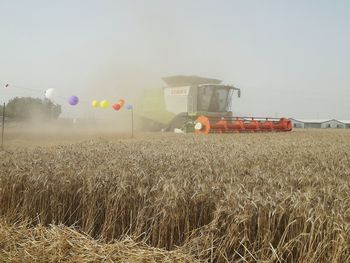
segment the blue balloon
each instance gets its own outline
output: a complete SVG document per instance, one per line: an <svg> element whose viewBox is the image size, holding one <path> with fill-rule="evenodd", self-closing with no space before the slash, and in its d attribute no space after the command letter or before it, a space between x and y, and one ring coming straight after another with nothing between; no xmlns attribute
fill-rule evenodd
<svg viewBox="0 0 350 263"><path fill-rule="evenodd" d="M133 108L134 107L130 104L126 105L126 107L127 110L132 110Z"/></svg>

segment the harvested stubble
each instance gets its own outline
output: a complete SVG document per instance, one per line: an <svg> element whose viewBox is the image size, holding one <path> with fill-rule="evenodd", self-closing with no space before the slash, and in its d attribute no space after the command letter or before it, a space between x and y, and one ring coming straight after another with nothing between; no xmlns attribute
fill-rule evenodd
<svg viewBox="0 0 350 263"><path fill-rule="evenodd" d="M79 230L106 241L127 236L137 241L142 241L151 246L171 250L176 248L203 261L212 262L350 262L350 131L309 131L284 134L256 134L199 136L185 135L158 135L153 137L113 142L103 141L94 141L62 146L23 149L17 149L1 155L0 200L1 216L12 222L31 220L32 223L73 225Z"/></svg>
<svg viewBox="0 0 350 263"><path fill-rule="evenodd" d="M137 263L141 262L160 263L167 263L182 262L187 263L196 262L193 258L176 251L165 251L160 249L152 248L144 244L138 244L129 239L121 241L106 244L95 240L72 229L62 226L56 226L44 227L39 225L34 228L29 228L25 225L10 225L2 221L0 224L0 262L14 263L29 262L53 262L74 263L79 262L83 263L104 262L120 262Z"/></svg>

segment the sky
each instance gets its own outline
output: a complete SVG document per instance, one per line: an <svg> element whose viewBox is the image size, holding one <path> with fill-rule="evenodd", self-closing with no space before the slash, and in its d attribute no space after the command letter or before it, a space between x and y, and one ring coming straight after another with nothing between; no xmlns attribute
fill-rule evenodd
<svg viewBox="0 0 350 263"><path fill-rule="evenodd" d="M47 88L55 88L63 98L73 95L79 96L83 102L79 113L91 111L89 104L90 99L121 99L134 100L141 95L144 89L164 86L161 77L182 74L217 78L242 89L242 97L233 101L234 115L282 116L300 118L325 118L350 119L350 15L350 1L335 1L312 0L307 1L249 0L192 0L146 0L142 1L102 0L66 0L56 1L34 0L0 0L0 103L16 96L31 96L42 97ZM63 100L65 114L71 110ZM6 83L11 84L8 89L3 88Z"/></svg>

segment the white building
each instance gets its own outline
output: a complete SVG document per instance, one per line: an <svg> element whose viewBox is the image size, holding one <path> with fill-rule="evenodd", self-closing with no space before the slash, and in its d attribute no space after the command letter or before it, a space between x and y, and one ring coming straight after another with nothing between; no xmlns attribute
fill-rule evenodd
<svg viewBox="0 0 350 263"><path fill-rule="evenodd" d="M289 120L291 120L293 128L304 128L304 122L300 120L297 120L292 118Z"/></svg>
<svg viewBox="0 0 350 263"><path fill-rule="evenodd" d="M350 128L350 120L338 120L341 122L345 125L345 128Z"/></svg>
<svg viewBox="0 0 350 263"><path fill-rule="evenodd" d="M340 121L333 119L292 119L294 118L291 119L293 126L293 128L345 128L346 126L346 124Z"/></svg>

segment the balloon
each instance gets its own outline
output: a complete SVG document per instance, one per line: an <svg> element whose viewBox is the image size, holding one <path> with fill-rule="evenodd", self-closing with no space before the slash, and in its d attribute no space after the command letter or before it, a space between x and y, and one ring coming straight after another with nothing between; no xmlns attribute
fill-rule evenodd
<svg viewBox="0 0 350 263"><path fill-rule="evenodd" d="M121 105L118 103L112 105L113 109L117 111L121 109Z"/></svg>
<svg viewBox="0 0 350 263"><path fill-rule="evenodd" d="M56 93L55 89L51 88L50 88L46 90L45 93L45 98L52 100L54 99Z"/></svg>
<svg viewBox="0 0 350 263"><path fill-rule="evenodd" d="M109 102L106 100L104 100L100 102L100 106L101 108L105 108L105 109L109 107Z"/></svg>
<svg viewBox="0 0 350 263"><path fill-rule="evenodd" d="M74 106L78 104L79 102L79 98L76 96L71 96L70 98L69 96L68 103L73 106Z"/></svg>
<svg viewBox="0 0 350 263"><path fill-rule="evenodd" d="M97 100L93 100L92 102L92 106L93 108L97 108L101 105L100 104Z"/></svg>
<svg viewBox="0 0 350 263"><path fill-rule="evenodd" d="M121 109L125 103L126 102L122 99L120 100L116 103L112 105L113 109L117 110L117 111Z"/></svg>
<svg viewBox="0 0 350 263"><path fill-rule="evenodd" d="M121 100L118 101L118 104L120 104L121 108L124 106L125 102L122 98Z"/></svg>
<svg viewBox="0 0 350 263"><path fill-rule="evenodd" d="M126 107L127 110L132 110L133 108L134 107L130 104L127 104Z"/></svg>

